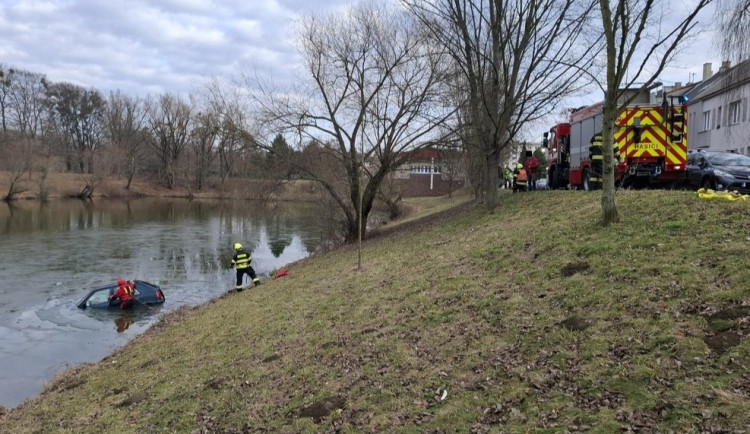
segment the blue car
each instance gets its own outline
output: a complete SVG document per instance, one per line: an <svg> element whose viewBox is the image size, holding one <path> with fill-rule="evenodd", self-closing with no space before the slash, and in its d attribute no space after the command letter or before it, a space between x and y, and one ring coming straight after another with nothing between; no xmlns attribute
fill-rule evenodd
<svg viewBox="0 0 750 434"><path fill-rule="evenodd" d="M119 308L120 300L109 300L109 296L114 294L118 286L116 283L110 285L91 290L82 300L77 303L77 307L82 309L93 308L99 309L114 308ZM135 280L135 299L134 308L142 304L149 306L156 305L162 305L165 301L165 297L160 287L151 283L139 280Z"/></svg>

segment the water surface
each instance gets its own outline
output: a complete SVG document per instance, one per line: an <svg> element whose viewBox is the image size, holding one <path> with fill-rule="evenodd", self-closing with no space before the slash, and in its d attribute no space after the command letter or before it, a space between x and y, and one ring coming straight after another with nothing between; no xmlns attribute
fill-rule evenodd
<svg viewBox="0 0 750 434"><path fill-rule="evenodd" d="M261 278L334 242L335 238L326 228L319 209L310 204L284 204L271 207L252 202L197 201L157 199L139 199L127 201L108 200L0 203L0 386L0 406L14 407L39 393L54 375L75 364L98 361L149 327L163 314L185 305L195 306L219 296L234 286L234 271L228 268L234 242L241 242L253 256L252 265ZM90 290L121 278L143 280L161 285L168 301L157 309L138 309L132 312L79 310L74 304Z"/></svg>

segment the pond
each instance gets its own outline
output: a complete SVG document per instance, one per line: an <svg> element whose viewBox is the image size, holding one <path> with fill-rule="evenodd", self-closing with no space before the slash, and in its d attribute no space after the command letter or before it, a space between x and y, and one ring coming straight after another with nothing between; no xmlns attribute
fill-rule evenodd
<svg viewBox="0 0 750 434"><path fill-rule="evenodd" d="M268 278L272 272L337 242L324 211L314 204L277 204L270 206L252 202L170 200L149 198L134 200L63 200L44 203L27 201L0 204L0 385L0 406L11 408L38 394L57 373L82 362L96 362L150 327L163 314L184 306L200 305L223 294L234 286L234 270L228 268L234 242L241 242L253 257L252 265L261 279ZM166 304L154 309L142 308L127 312L81 310L74 306L91 289L113 283L119 278L137 279L160 285L166 295Z"/></svg>

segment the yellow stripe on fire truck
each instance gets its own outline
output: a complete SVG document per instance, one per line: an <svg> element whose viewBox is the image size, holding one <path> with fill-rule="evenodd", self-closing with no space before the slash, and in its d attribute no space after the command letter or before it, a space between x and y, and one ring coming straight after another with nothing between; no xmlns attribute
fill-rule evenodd
<svg viewBox="0 0 750 434"><path fill-rule="evenodd" d="M627 108L621 112L617 122L618 127L615 132L615 140L620 150L621 158L652 157L661 157L666 156L667 161L675 165L686 164L686 147L683 140L677 143L671 143L671 134L659 108L647 108L643 109L633 108ZM639 143L634 143L635 131L635 119L639 119L641 135ZM685 126L681 125L681 130L686 130Z"/></svg>

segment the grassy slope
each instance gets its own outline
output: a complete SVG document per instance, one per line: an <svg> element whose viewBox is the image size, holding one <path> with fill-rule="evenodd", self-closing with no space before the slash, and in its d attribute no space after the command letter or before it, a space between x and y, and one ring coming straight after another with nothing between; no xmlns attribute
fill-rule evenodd
<svg viewBox="0 0 750 434"><path fill-rule="evenodd" d="M598 226L600 195L560 191L501 195L502 206L492 215L477 208L451 219L366 242L363 270L356 270L356 250L348 246L291 267L291 276L268 283L253 291L228 295L199 309L179 311L124 348L95 365L82 366L53 382L44 395L6 413L0 424L1 432L243 432L319 432L339 429L344 432L520 432L528 429L541 432L640 430L689 432L750 429L750 340L740 335L748 330L750 202L702 201L689 192L624 191L617 194L623 221L609 229ZM718 351L706 345L716 333L737 345Z"/></svg>

